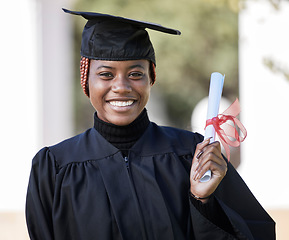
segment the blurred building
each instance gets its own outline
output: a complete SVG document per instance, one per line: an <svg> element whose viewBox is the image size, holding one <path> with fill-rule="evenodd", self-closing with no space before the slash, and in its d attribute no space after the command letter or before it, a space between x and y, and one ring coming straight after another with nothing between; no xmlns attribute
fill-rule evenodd
<svg viewBox="0 0 289 240"><path fill-rule="evenodd" d="M25 198L32 158L41 147L54 144L66 137L71 136L73 128L72 123L72 85L73 79L72 72L72 37L71 28L72 22L69 16L63 14L61 7L69 8L73 1L67 0L16 0L12 1L1 1L0 29L1 33L0 45L1 55L0 65L1 73L0 103L2 112L0 120L1 143L0 152L1 157L0 180L1 197L0 202L0 240L13 239L28 239L25 223L24 212Z"/></svg>
<svg viewBox="0 0 289 240"><path fill-rule="evenodd" d="M241 115L242 121L246 127L249 135L241 147L241 163L238 170L256 197L277 223L277 239L288 239L289 233L288 225L289 221L289 190L288 186L289 182L286 171L289 167L289 159L287 155L289 128L288 122L289 116L289 64L288 60L289 52L288 45L289 39L289 35L287 30L289 18L289 2L284 0L278 1L251 1L246 1L246 7L239 15L239 50L240 96L242 111Z"/></svg>

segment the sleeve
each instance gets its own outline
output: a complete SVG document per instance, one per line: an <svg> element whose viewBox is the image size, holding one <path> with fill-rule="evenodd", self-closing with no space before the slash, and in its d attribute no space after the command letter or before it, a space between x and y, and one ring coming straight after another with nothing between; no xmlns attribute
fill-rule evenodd
<svg viewBox="0 0 289 240"><path fill-rule="evenodd" d="M236 239L240 240L247 239L252 240L254 239L251 234L245 223L242 219L237 217L237 221L232 222L232 218L227 215L228 213L224 211L219 205L217 200L213 197L208 203L204 204L194 199L190 199L190 206L191 216L194 234L196 240L206 239L225 240L231 240Z"/></svg>
<svg viewBox="0 0 289 240"><path fill-rule="evenodd" d="M234 228L238 228L242 231L246 232L246 228L250 232L255 240L276 240L275 227L275 222L268 214L260 204L241 177L231 164L229 162L228 166L228 170L226 175L218 187L214 194L219 204L225 213L228 217ZM244 221L247 224L244 227Z"/></svg>
<svg viewBox="0 0 289 240"><path fill-rule="evenodd" d="M276 238L275 227L275 223L259 203L249 189L246 184L232 165L228 162L228 170L224 178L214 193L214 201L213 206L201 206L197 203L190 200L190 209L192 225L195 239L197 240L206 239L215 239L213 240L224 239L275 240ZM184 159L185 166L190 170L191 164L191 160L194 153L196 144L202 140L201 135L195 135L195 143L190 143L194 147L191 155L183 155L181 159ZM224 220L226 222L219 223ZM218 209L215 210L216 205Z"/></svg>
<svg viewBox="0 0 289 240"><path fill-rule="evenodd" d="M194 198L189 194L190 196L190 201L199 212L210 221L225 231L233 235L235 235L235 233L231 224L228 218L218 203L213 195L210 198L207 203L204 204L200 201Z"/></svg>
<svg viewBox="0 0 289 240"><path fill-rule="evenodd" d="M190 199L190 206L191 216L195 237L197 239L243 239L266 240L276 240L275 227L275 223L255 198L245 183L230 163L229 162L227 174L215 192L214 197L208 204L203 204L203 205L194 199Z"/></svg>
<svg viewBox="0 0 289 240"><path fill-rule="evenodd" d="M26 199L26 221L29 234L31 240L53 240L53 235L52 210L54 192L55 179L57 168L57 166L53 156L50 152L48 148L44 148L39 151L33 159L32 163Z"/></svg>

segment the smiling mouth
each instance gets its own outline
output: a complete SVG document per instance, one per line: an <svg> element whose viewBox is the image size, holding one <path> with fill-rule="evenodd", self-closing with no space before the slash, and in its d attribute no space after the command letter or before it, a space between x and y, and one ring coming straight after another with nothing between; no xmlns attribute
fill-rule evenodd
<svg viewBox="0 0 289 240"><path fill-rule="evenodd" d="M127 101L111 101L109 102L112 106L123 107L129 106L133 104L134 102L133 100L129 100Z"/></svg>

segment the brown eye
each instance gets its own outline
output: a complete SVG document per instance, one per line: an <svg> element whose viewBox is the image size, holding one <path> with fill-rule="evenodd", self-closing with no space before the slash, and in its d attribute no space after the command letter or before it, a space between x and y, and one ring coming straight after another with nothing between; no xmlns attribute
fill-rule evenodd
<svg viewBox="0 0 289 240"><path fill-rule="evenodd" d="M133 80L138 80L140 79L145 75L141 72L132 72L129 74L129 78Z"/></svg>
<svg viewBox="0 0 289 240"><path fill-rule="evenodd" d="M102 72L98 74L101 79L106 80L110 80L114 78L113 74L110 72Z"/></svg>

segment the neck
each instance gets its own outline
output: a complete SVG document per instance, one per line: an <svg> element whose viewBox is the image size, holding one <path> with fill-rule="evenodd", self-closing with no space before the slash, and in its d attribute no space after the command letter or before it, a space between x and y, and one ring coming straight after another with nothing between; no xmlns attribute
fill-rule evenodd
<svg viewBox="0 0 289 240"><path fill-rule="evenodd" d="M120 126L105 122L98 118L97 113L95 113L94 121L94 128L109 142L117 148L121 150L123 153L130 149L142 135L144 133L148 126L150 121L149 121L146 109L144 109L142 113L131 123L128 125L124 126Z"/></svg>

